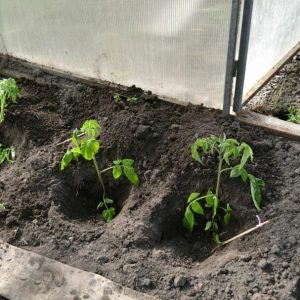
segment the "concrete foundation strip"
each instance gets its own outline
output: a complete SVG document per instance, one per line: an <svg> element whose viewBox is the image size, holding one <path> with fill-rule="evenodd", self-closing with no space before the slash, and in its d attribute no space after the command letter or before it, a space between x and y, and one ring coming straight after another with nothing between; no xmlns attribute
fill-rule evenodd
<svg viewBox="0 0 300 300"><path fill-rule="evenodd" d="M42 256L10 245L0 241L0 295L11 300L54 300L58 299L69 300L78 300L82 299L97 300L132 300L134 299L151 300L158 299L151 296L138 292L115 283L99 275L74 268L51 259Z"/></svg>

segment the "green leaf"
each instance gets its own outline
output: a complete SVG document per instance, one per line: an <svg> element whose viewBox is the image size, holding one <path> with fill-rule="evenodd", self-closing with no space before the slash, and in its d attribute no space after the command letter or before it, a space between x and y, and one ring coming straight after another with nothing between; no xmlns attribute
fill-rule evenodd
<svg viewBox="0 0 300 300"><path fill-rule="evenodd" d="M189 203L197 198L200 194L198 193L192 192L194 193L191 193L187 201Z"/></svg>
<svg viewBox="0 0 300 300"><path fill-rule="evenodd" d="M73 131L72 140L73 144L76 146L78 146L78 129L76 129Z"/></svg>
<svg viewBox="0 0 300 300"><path fill-rule="evenodd" d="M235 166L231 171L230 174L230 178L235 178L240 176L241 174L239 167L239 165Z"/></svg>
<svg viewBox="0 0 300 300"><path fill-rule="evenodd" d="M100 124L95 120L86 120L82 126L81 129L81 131L88 135L90 137L94 138L100 131Z"/></svg>
<svg viewBox="0 0 300 300"><path fill-rule="evenodd" d="M119 165L117 165L113 167L113 175L114 179L118 179L122 174L122 167Z"/></svg>
<svg viewBox="0 0 300 300"><path fill-rule="evenodd" d="M128 166L124 165L124 173L129 180L130 181L135 185L138 185L139 181L138 175L136 173L133 167L132 166Z"/></svg>
<svg viewBox="0 0 300 300"><path fill-rule="evenodd" d="M204 212L202 206L198 203L200 202L195 201L191 203L191 207L194 212L201 215L204 215Z"/></svg>
<svg viewBox="0 0 300 300"><path fill-rule="evenodd" d="M211 221L207 221L206 225L204 230L206 231L210 230L212 226L212 222Z"/></svg>
<svg viewBox="0 0 300 300"><path fill-rule="evenodd" d="M79 156L81 155L81 151L79 147L77 146L75 147L71 150L73 154L73 159L78 160Z"/></svg>
<svg viewBox="0 0 300 300"><path fill-rule="evenodd" d="M224 224L226 225L230 222L231 216L231 214L227 212L224 216Z"/></svg>
<svg viewBox="0 0 300 300"><path fill-rule="evenodd" d="M111 207L108 209L106 209L102 211L102 215L106 221L107 223L111 221L114 218L115 214L115 208Z"/></svg>
<svg viewBox="0 0 300 300"><path fill-rule="evenodd" d="M100 202L99 203L97 207L97 211L98 210L104 206L104 202L102 201Z"/></svg>
<svg viewBox="0 0 300 300"><path fill-rule="evenodd" d="M84 139L81 141L80 148L82 156L87 160L90 160L98 153L100 146L99 142L96 139L92 138L90 139Z"/></svg>
<svg viewBox="0 0 300 300"><path fill-rule="evenodd" d="M241 168L240 171L241 177L244 183L247 181L248 177L248 173L245 168Z"/></svg>
<svg viewBox="0 0 300 300"><path fill-rule="evenodd" d="M115 165L120 165L122 162L122 160L114 160L113 163Z"/></svg>
<svg viewBox="0 0 300 300"><path fill-rule="evenodd" d="M104 202L107 204L113 204L114 201L112 199L106 198L105 197Z"/></svg>
<svg viewBox="0 0 300 300"><path fill-rule="evenodd" d="M60 168L61 172L63 170L69 165L73 158L73 154L71 150L68 150L64 155L61 161Z"/></svg>
<svg viewBox="0 0 300 300"><path fill-rule="evenodd" d="M216 244L221 245L222 243L220 240L219 235L216 233L214 233L213 237L213 241L214 240Z"/></svg>
<svg viewBox="0 0 300 300"><path fill-rule="evenodd" d="M206 201L206 205L204 206L209 207L213 207L214 205L214 195L211 190L209 190L205 198Z"/></svg>
<svg viewBox="0 0 300 300"><path fill-rule="evenodd" d="M217 196L214 195L213 198L214 201L213 206L213 217L215 217L217 213L217 210L219 205L219 201L217 197Z"/></svg>
<svg viewBox="0 0 300 300"><path fill-rule="evenodd" d="M134 160L130 159L123 159L122 162L124 166L132 166L134 164Z"/></svg>
<svg viewBox="0 0 300 300"><path fill-rule="evenodd" d="M183 223L186 228L191 232L192 231L195 224L194 215L192 211L189 206L186 209L184 216L184 218Z"/></svg>
<svg viewBox="0 0 300 300"><path fill-rule="evenodd" d="M262 211L261 207L261 187L265 186L264 185L264 181L255 177L251 174L248 174L248 175L250 182L251 194L254 205L258 211Z"/></svg>
<svg viewBox="0 0 300 300"><path fill-rule="evenodd" d="M241 157L240 167L239 167L240 169L244 167L244 166L247 162L250 157L251 161L253 161L253 152L251 148L248 144L244 143L242 143L240 147L240 148L243 152L242 159Z"/></svg>
<svg viewBox="0 0 300 300"><path fill-rule="evenodd" d="M203 153L207 153L208 149L208 139L203 138L199 138L201 139L197 139L192 145L191 148L192 158L201 163L202 165L202 161L198 152L198 148L201 148L203 152Z"/></svg>

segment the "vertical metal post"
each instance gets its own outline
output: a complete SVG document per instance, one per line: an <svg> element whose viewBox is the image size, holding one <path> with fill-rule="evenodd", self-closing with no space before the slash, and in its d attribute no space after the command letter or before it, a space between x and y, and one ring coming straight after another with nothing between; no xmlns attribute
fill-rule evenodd
<svg viewBox="0 0 300 300"><path fill-rule="evenodd" d="M246 67L248 50L251 25L252 13L254 0L244 0L244 5L243 18L241 32L239 51L239 56L238 61L237 72L235 88L234 100L233 109L234 112L239 112L242 107L242 101L244 84Z"/></svg>
<svg viewBox="0 0 300 300"><path fill-rule="evenodd" d="M224 94L223 105L223 116L229 115L230 111L231 100L232 94L232 79L234 70L235 60L235 55L237 35L238 28L239 14L240 4L240 0L232 0L231 15L230 26L228 46L227 55L227 60L225 80Z"/></svg>

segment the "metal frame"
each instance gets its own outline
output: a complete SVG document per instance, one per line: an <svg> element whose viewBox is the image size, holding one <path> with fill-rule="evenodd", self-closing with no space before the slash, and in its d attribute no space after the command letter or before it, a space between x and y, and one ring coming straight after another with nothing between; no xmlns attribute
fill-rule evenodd
<svg viewBox="0 0 300 300"><path fill-rule="evenodd" d="M239 18L240 4L241 0L232 0L230 27L228 46L227 57L227 61L225 79L224 93L223 106L223 115L229 115L230 111L231 102L232 94L232 79L234 75L235 69L235 56L238 30Z"/></svg>
<svg viewBox="0 0 300 300"><path fill-rule="evenodd" d="M233 109L234 112L239 112L242 107L242 102L244 83L246 67L248 50L251 25L253 5L254 0L244 0L244 7L242 25L241 31L239 51L239 55L237 69L234 98Z"/></svg>

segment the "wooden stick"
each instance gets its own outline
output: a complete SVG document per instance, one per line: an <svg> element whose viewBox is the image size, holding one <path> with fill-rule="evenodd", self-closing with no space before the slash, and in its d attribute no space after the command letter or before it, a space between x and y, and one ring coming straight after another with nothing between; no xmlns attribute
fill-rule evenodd
<svg viewBox="0 0 300 300"><path fill-rule="evenodd" d="M252 232L253 231L254 231L266 224L269 223L269 220L268 220L264 222L259 224L254 227L247 230L229 239L223 242L218 246L212 250L212 253L214 253L218 248L227 244L235 240Z"/></svg>
<svg viewBox="0 0 300 300"><path fill-rule="evenodd" d="M58 146L68 142L72 141L72 138L68 138L70 139L67 139L55 145L56 146ZM86 133L82 133L77 136L80 137L84 135Z"/></svg>

